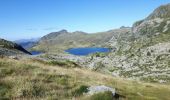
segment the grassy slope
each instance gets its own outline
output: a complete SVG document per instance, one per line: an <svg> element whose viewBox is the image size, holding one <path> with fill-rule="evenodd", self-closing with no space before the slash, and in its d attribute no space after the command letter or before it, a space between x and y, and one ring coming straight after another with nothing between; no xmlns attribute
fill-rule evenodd
<svg viewBox="0 0 170 100"><path fill-rule="evenodd" d="M55 98L60 100L63 99L70 99L74 97L75 96L77 92L75 92L78 88L82 86L101 85L106 85L115 88L118 93L126 97L126 100L146 100L144 99L151 100L168 100L170 97L169 92L170 94L170 87L169 85L165 85L146 83L134 81L126 80L118 78L113 78L112 76L100 74L100 73L90 71L85 69L73 68L69 68L68 69L69 65L65 65L61 67L57 65L52 64L34 60L30 60L26 59L21 61L12 60L5 58L1 58L0 61L0 97L2 98L25 99L55 99ZM79 96L74 98L81 99L89 99L89 97L80 95L82 96Z"/></svg>

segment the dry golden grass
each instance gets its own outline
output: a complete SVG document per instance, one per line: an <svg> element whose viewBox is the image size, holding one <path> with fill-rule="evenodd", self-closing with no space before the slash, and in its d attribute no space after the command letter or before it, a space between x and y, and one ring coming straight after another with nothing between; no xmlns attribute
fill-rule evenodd
<svg viewBox="0 0 170 100"><path fill-rule="evenodd" d="M72 99L74 98L78 100L81 99L89 99L89 97L85 95L80 95L76 97L75 90L79 89L79 87L83 86L100 85L104 85L109 86L113 88L116 88L117 93L122 95L125 96L124 100L169 100L170 96L169 94L170 92L170 85L168 84L159 84L147 83L119 78L115 78L109 75L105 75L100 73L91 71L86 69L78 68L69 68L69 65L62 66L62 67L57 65L53 66L47 64L49 63L43 63L43 62L30 59L15 60L6 58L2 58L4 59L0 59L0 96L3 100L4 98L9 99L36 99L34 100L41 99L50 99L48 100L54 99L63 100Z"/></svg>

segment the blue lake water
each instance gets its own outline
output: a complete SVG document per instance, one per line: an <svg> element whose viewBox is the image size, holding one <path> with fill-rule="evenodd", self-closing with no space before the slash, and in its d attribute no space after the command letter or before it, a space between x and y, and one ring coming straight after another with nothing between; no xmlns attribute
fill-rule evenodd
<svg viewBox="0 0 170 100"><path fill-rule="evenodd" d="M93 53L100 52L110 52L110 49L108 48L92 47L88 47L84 48L72 48L64 51L74 55L85 56Z"/></svg>
<svg viewBox="0 0 170 100"><path fill-rule="evenodd" d="M42 52L36 51L31 51L30 53L33 55L37 55L42 54Z"/></svg>

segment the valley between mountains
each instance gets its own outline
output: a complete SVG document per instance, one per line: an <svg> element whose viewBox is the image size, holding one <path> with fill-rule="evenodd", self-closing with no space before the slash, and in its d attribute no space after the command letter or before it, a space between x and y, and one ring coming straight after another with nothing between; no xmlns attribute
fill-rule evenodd
<svg viewBox="0 0 170 100"><path fill-rule="evenodd" d="M69 32L66 30L62 30L58 32L53 32L46 35L39 39L33 41L19 42L15 41L16 43L2 39L0 39L0 99L21 99L60 100L169 100L170 96L170 4L166 4L155 9L150 15L143 19L134 23L132 27L122 27L104 32L92 33L88 33L80 31L73 32ZM79 56L70 54L64 51L71 48L83 48L90 47L98 47L109 48L111 52L103 53L99 52L84 56ZM42 53L38 55L31 55L30 51L38 51ZM93 93L98 85L100 89L95 91L97 93Z"/></svg>
<svg viewBox="0 0 170 100"><path fill-rule="evenodd" d="M42 51L49 52L49 59L59 59L62 54L61 60L62 58L73 61L79 64L84 67L87 67L93 70L105 73L111 74L115 77L122 77L142 80L152 82L165 82L165 83L170 81L170 57L170 44L169 40L170 34L170 5L168 4L159 7L152 13L146 18L140 21L135 22L132 28L128 27L122 27L119 29L112 30L105 32L96 33L90 34L83 32L78 31L76 32L70 33L65 30L62 30L58 32L54 32L47 35L41 38L37 45L33 47L33 49ZM76 56L59 53L69 48L75 48L77 47L107 47L113 50L109 53L98 53L83 57Z"/></svg>

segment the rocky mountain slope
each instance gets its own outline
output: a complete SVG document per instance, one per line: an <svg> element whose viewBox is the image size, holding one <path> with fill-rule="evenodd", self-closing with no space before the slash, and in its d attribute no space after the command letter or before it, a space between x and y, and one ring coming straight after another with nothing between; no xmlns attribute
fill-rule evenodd
<svg viewBox="0 0 170 100"><path fill-rule="evenodd" d="M112 41L110 41L110 44L114 44L114 48L115 46L117 48L116 52L111 53L107 55L104 57L94 57L90 62L89 60L85 62L86 66L88 66L96 70L96 69L100 71L108 73L112 73L114 76L118 76L137 79L154 82L170 82L170 15L169 17L170 11L170 4L166 4L168 5L163 5L155 10L153 13L143 20L139 21L135 23L134 24L131 31L128 35L122 34L120 34L118 39L115 35Z"/></svg>
<svg viewBox="0 0 170 100"><path fill-rule="evenodd" d="M112 48L116 48L116 51L105 54L96 54L85 57L68 56L68 55L60 57L55 57L54 54L51 58L56 59L54 58L60 59L58 58L67 59L73 61L80 64L82 66L87 67L93 70L98 71L105 73L109 73L113 75L113 76L130 78L133 79L137 79L145 81L155 82L166 83L170 82L170 16L167 15L170 13L170 4L167 4L162 6L158 8L151 14L146 18L140 21L135 22L131 30L125 28L123 32L122 29L114 30L102 33L97 34L97 36L95 33L96 38L99 36L103 35L102 37L108 37L105 42L103 42L102 46L108 46ZM105 36L106 34L108 35L109 33L109 36ZM101 39L102 42L102 38Z"/></svg>
<svg viewBox="0 0 170 100"><path fill-rule="evenodd" d="M111 52L107 54L97 54L91 55L87 57L73 57L65 56L60 58L68 59L69 60L74 61L82 66L87 67L93 70L111 74L114 76L118 76L142 80L144 81L157 82L163 83L164 82L170 82L170 25L170 4L166 4L168 5L163 5L159 7L155 10L149 16L144 19L140 21L135 22L132 28L122 28L94 34L89 34L81 32L76 32L70 33L64 30L60 32L50 34L41 39L40 43L34 48L47 48L47 44L50 45L49 50L50 51L57 49L61 50L74 47L97 46L104 46L112 48L116 48L116 52ZM53 55L52 58L58 58Z"/></svg>
<svg viewBox="0 0 170 100"><path fill-rule="evenodd" d="M148 36L159 35L161 33L169 33L170 31L169 27L170 21L169 22L170 18L170 4L166 4L168 5L163 5L159 7L152 13L146 18L143 20L136 22L133 26L132 32L137 34L134 35L138 35L142 36L146 35Z"/></svg>
<svg viewBox="0 0 170 100"><path fill-rule="evenodd" d="M31 55L31 53L30 53L21 46L15 43L2 39L0 39L0 55L10 56L13 55L23 54L27 54Z"/></svg>

